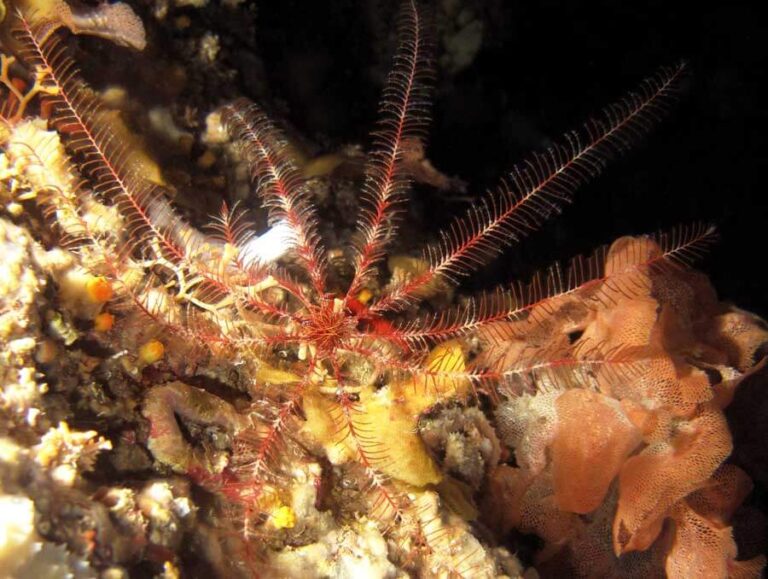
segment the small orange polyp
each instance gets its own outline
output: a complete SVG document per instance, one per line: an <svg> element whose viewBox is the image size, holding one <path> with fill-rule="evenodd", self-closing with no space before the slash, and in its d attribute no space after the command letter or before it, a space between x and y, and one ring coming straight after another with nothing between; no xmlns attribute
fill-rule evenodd
<svg viewBox="0 0 768 579"><path fill-rule="evenodd" d="M115 316L112 314L107 312L103 312L94 317L94 330L98 332L107 332L111 330L114 326Z"/></svg>
<svg viewBox="0 0 768 579"><path fill-rule="evenodd" d="M152 339L140 346L139 351L139 357L141 361L147 364L152 364L160 360L164 356L165 348L163 343L156 339Z"/></svg>
<svg viewBox="0 0 768 579"><path fill-rule="evenodd" d="M91 277L86 283L86 291L89 298L93 303L104 303L110 300L113 295L113 291L111 283L104 277L99 276L97 277Z"/></svg>

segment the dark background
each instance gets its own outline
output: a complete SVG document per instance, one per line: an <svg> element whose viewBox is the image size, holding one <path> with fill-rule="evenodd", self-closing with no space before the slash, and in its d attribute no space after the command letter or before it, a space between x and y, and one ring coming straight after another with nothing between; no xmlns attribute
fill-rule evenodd
<svg viewBox="0 0 768 579"><path fill-rule="evenodd" d="M757 3L732 2L717 8L656 0L640 2L460 1L483 22L483 46L470 66L454 76L439 69L428 157L443 171L470 182L470 195L481 194L528 152L541 148L635 86L660 66L686 59L692 72L686 91L666 121L626 157L612 164L601 178L579 191L572 206L521 246L510 250L472 283L479 286L527 275L556 259L566 259L626 234L641 234L699 221L716 223L722 238L699 267L709 274L722 297L766 317L768 302L763 283L766 206L763 179L768 127L764 88L767 60L765 19L757 16ZM298 131L330 146L364 141L376 117L376 104L394 45L394 2L294 1L259 3L255 22L270 99L280 104ZM463 210L468 200L419 189L414 192L414 203L425 210L425 224L435 229Z"/></svg>

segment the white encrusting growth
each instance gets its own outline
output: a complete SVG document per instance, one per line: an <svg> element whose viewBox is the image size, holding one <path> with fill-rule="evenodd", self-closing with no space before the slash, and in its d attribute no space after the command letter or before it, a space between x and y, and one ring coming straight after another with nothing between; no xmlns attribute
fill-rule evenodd
<svg viewBox="0 0 768 579"><path fill-rule="evenodd" d="M260 236L254 236L240 247L240 257L244 265L248 267L258 263L263 265L275 262L296 246L296 239L295 232L286 221L281 220Z"/></svg>

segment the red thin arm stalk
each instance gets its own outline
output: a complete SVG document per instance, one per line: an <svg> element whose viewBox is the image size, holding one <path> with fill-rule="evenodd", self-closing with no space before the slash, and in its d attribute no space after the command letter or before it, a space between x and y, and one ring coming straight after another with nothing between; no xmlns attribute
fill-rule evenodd
<svg viewBox="0 0 768 579"><path fill-rule="evenodd" d="M588 258L576 257L564 274L559 267L553 267L544 275L538 275L527 285L520 284L470 301L463 308L453 308L424 320L410 321L395 329L392 334L412 349L427 348L432 344L471 333L496 322L526 319L532 326L553 313L556 301L571 295L580 294L593 301L615 301L617 296L632 297L642 288L638 287L638 276L645 278L654 272L672 267L687 267L690 262L699 257L716 238L716 231L712 226L700 224L687 228L683 227L647 238L649 244L659 244L660 253L649 258L641 256L642 248L635 248L636 255L628 255L624 267L615 268L610 274L604 271L608 247L601 248Z"/></svg>
<svg viewBox="0 0 768 579"><path fill-rule="evenodd" d="M248 225L231 214L224 206L221 215L214 226L218 233L218 237L205 236L184 223L185 228L175 227L169 230L169 234L179 241L178 247L192 249L188 258L175 267L187 268L191 277L199 277L204 281L193 292L194 301L216 304L229 295L238 302L269 317L288 321L292 319L290 312L267 302L247 290L266 279L270 273L269 268L259 265L245 267L239 259L239 254L234 259L226 252L226 244L235 245L238 239L247 241L245 229ZM171 213L170 204L163 199L161 203L153 202L152 207L168 207L167 212ZM157 219L165 219L164 214L152 209L149 213ZM233 272L243 275L245 280L237 280L232 277ZM225 323L228 317L219 318L221 323Z"/></svg>
<svg viewBox="0 0 768 579"><path fill-rule="evenodd" d="M268 425L260 431L259 426L255 425L238 434L235 438L233 448L233 456L230 462L230 467L217 477L210 477L206 472L203 480L197 480L201 484L222 495L229 501L242 509L242 520L243 532L247 537L251 529L250 522L252 518L256 520L263 512L260 503L264 495L265 483L276 475L270 469L270 463L280 458L276 454L290 420L300 407L302 396L309 382L306 378L291 390L287 399L280 403L277 411ZM206 480L211 478L220 479L214 484Z"/></svg>
<svg viewBox="0 0 768 579"><path fill-rule="evenodd" d="M214 289L223 295L230 292L231 288L222 282L215 272L208 271L199 263L197 268L188 260L210 241L188 226L176 215L158 187L142 178L140 174L141 168L131 159L132 153L120 143L108 115L79 79L73 61L67 57L64 47L43 29L36 29L18 12L20 27L14 31L22 46L22 58L30 64L47 72L45 82L53 94L44 97L54 104L54 124L66 134L69 146L85 158L81 166L94 181L96 194L117 204L127 223L134 242L121 247L119 254L105 252L99 241L90 234L90 241L101 248L107 265L119 280L119 264L128 258L136 245L154 238L172 262L189 266L205 279L209 289ZM130 289L125 288L134 304L150 318L176 333L193 334L165 317L143 301L140 295ZM270 314L278 313L271 309Z"/></svg>
<svg viewBox="0 0 768 579"><path fill-rule="evenodd" d="M215 244L185 223L176 215L159 187L141 177L142 167L132 159L133 153L120 142L120 137L107 113L79 79L74 64L56 38L48 34L45 29L33 28L22 14L17 14L22 27L15 31L23 47L23 58L35 66L48 72L44 82L54 90L54 96L45 96L54 106L54 125L65 133L70 148L85 157L81 167L95 182L94 190L97 195L115 203L125 220L133 241L122 246L116 260L123 261L129 258L135 247L155 239L168 258L180 267L188 266L205 279L209 291L216 291L223 295L232 289L222 282L215 272L210 272L198 263L197 267L191 261L191 257L210 251ZM153 319L157 319L157 314L141 304L137 295L133 301Z"/></svg>
<svg viewBox="0 0 768 579"><path fill-rule="evenodd" d="M268 471L268 464L271 459L276 447L286 428L289 420L299 409L304 392L309 384L309 374L292 388L287 399L280 404L277 413L269 424L265 432L259 438L255 448L249 448L246 456L233 457L235 461L247 459L246 464L240 466L237 470L252 479L264 476Z"/></svg>
<svg viewBox="0 0 768 579"><path fill-rule="evenodd" d="M296 251L304 266L318 294L324 294L325 274L325 257L321 248L314 208L304 183L287 148L287 141L263 111L256 105L244 99L239 99L222 109L222 119L230 134L239 140L250 167L252 180L261 199L269 213L271 226L284 221L292 232Z"/></svg>
<svg viewBox="0 0 768 579"><path fill-rule="evenodd" d="M71 217L76 220L78 230L69 241L74 245L87 244L98 255L107 275L112 282L120 286L123 299L129 300L138 311L164 331L190 339L202 340L205 344L216 342L226 342L226 338L220 334L213 335L197 333L187 324L183 324L172 316L169 310L161 311L159 300L152 300L142 289L151 285L151 281L146 279L142 288L136 288L124 283L123 278L127 264L123 257L111 245L111 240L105 239L94 233L88 220L82 216L83 208L80 202L86 194L77 184L72 196L56 189L49 190L49 194L58 197L56 202L43 201L48 205L44 210L47 214L57 206L68 208ZM59 170L64 171L70 170L67 164L61 162ZM37 162L43 165L43 160L38 158Z"/></svg>
<svg viewBox="0 0 768 579"><path fill-rule="evenodd" d="M329 360L335 377L341 386L337 394L337 405L331 410L330 417L336 429L337 444L343 444L347 441L352 444L356 452L358 461L364 468L372 488L377 494L377 499L371 510L371 517L383 519L387 515L401 518L405 515L402 504L388 487L386 477L380 469L388 458L386 448L373 432L374 427L370 422L366 412L355 397L343 387L343 380L340 363L334 355Z"/></svg>
<svg viewBox="0 0 768 579"><path fill-rule="evenodd" d="M276 267L262 264L258 262L246 265L237 249L246 246L255 235L255 227L247 218L245 212L237 210L236 206L231 209L223 202L219 215L212 226L218 239L224 244L235 248L236 254L230 261L223 264L223 271L218 274L220 287L231 291L246 307L287 322L292 319L291 313L284 308L268 303L247 290L262 282L271 275L281 287L298 299L306 306L309 302L298 284L280 274ZM230 277L230 267L244 279L233 281Z"/></svg>
<svg viewBox="0 0 768 579"><path fill-rule="evenodd" d="M398 498L388 486L386 477L377 466L386 460L385 450L375 447L375 437L370 434L371 425L362 423L360 419L365 417L365 413L347 392L342 392L338 398L338 414L330 416L337 429L336 434L341 444L350 439L356 451L358 462L363 466L373 491L377 493L377 498L371 510L371 516L380 519L405 516L405 512Z"/></svg>
<svg viewBox="0 0 768 579"><path fill-rule="evenodd" d="M559 388L582 387L594 378L594 373L601 371L600 377L604 381L608 380L612 383L620 383L640 373L646 364L645 360L631 359L619 349L601 353L599 347L589 348L577 346L571 353L555 352L544 348L502 369L477 368L461 369L433 369L415 366L405 371L400 370L402 376L427 391L432 391L439 396L445 392L453 393L462 382L469 382L475 395L481 391L494 395L499 391L513 394L512 386L517 379L531 382L540 389L544 385L554 385ZM454 386L446 388L450 383Z"/></svg>
<svg viewBox="0 0 768 579"><path fill-rule="evenodd" d="M500 384L511 377L537 371L543 372L548 369L582 365L588 362L595 364L601 361L594 361L578 360L574 358L562 359L546 359L543 354L538 356L536 361L529 360L525 363L503 371L497 371L484 368L457 369L445 368L436 370L424 365L423 360L403 360L385 359L388 365L386 369L394 374L392 380L413 382L414 386L421 387L426 391L432 391L439 395L446 391L451 393L461 390L460 386L462 382L470 382L476 393L478 387L488 386L487 390L492 391ZM364 348L351 348L347 351L378 360L375 352ZM350 415L357 409L352 405Z"/></svg>
<svg viewBox="0 0 768 579"><path fill-rule="evenodd" d="M600 117L588 121L581 130L566 133L563 144L554 146L544 153L537 154L515 169L494 194L470 208L465 216L454 221L448 229L442 232L440 241L427 247L423 257L431 265L424 272L391 288L387 294L370 308L373 313L395 312L419 300L420 291L437 279L457 286L460 279L495 257L505 248L533 232L554 213L558 213L563 205L570 201L575 190L601 172L608 160L628 149L632 143L649 131L678 89L686 67L683 63L674 67L662 69L654 76L644 81L637 91L605 109Z"/></svg>
<svg viewBox="0 0 768 579"><path fill-rule="evenodd" d="M231 261L231 266L237 274L241 275L245 280L247 285L256 285L265 279L268 274L266 265L256 261L250 264L245 263L238 248L245 246L256 236L255 225L248 219L245 211L239 211L236 203L232 209L223 201L219 214L210 226L216 238L225 246L233 248L235 254ZM223 264L228 267L230 263Z"/></svg>
<svg viewBox="0 0 768 579"><path fill-rule="evenodd" d="M272 335L261 336L255 341L264 346L272 347L279 346L284 346L290 344L299 344L306 343L307 341L306 337L300 334L281 333L283 332Z"/></svg>
<svg viewBox="0 0 768 579"><path fill-rule="evenodd" d="M21 25L14 32L22 47L22 59L47 73L44 83L53 90L43 97L53 105L53 124L65 134L70 148L84 157L81 167L94 181L96 194L115 203L123 215L131 233L134 243L125 248L123 254L128 255L135 245L150 237L156 238L164 249L174 260L181 261L187 256L188 249L175 242L180 230L188 228L171 210L158 186L142 178L142 168L132 158L131 152L123 145L107 114L78 77L76 67L54 35L50 34L46 26L33 27L20 11L16 13ZM195 241L194 236L187 236L189 243Z"/></svg>
<svg viewBox="0 0 768 579"><path fill-rule="evenodd" d="M429 61L432 52L423 17L414 0L404 2L399 25L400 41L380 104L380 119L367 165L356 244L355 274L347 293L346 301L355 296L384 255L388 242L395 232L393 219L409 185L409 179L402 162L409 146L413 146L415 140L422 141L429 118L428 113L432 71Z"/></svg>

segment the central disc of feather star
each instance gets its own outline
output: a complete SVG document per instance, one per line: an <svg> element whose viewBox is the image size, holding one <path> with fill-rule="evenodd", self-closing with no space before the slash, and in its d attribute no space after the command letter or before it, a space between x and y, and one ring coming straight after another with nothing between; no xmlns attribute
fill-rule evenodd
<svg viewBox="0 0 768 579"><path fill-rule="evenodd" d="M308 311L308 315L301 321L301 333L307 343L311 344L317 350L317 354L323 357L332 356L336 350L349 338L355 330L357 325L357 318L344 310L343 301L337 298L327 297L322 299L319 305L314 306Z"/></svg>

